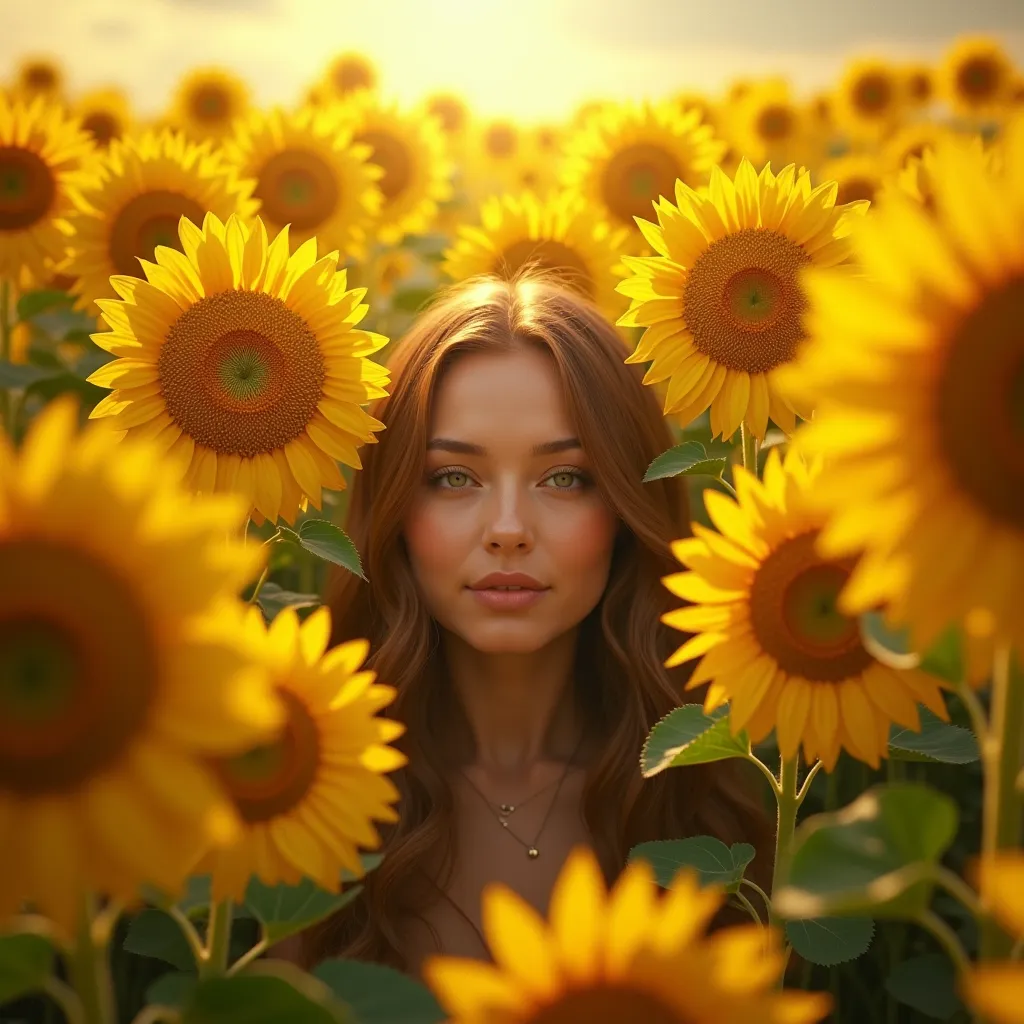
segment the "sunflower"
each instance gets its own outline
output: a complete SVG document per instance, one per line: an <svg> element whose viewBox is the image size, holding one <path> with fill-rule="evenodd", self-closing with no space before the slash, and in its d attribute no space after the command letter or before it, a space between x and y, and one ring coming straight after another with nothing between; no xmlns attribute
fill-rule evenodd
<svg viewBox="0 0 1024 1024"><path fill-rule="evenodd" d="M906 98L899 72L887 62L876 59L862 59L851 62L847 67L836 94L837 121L853 136L875 139L891 130L900 117Z"/></svg>
<svg viewBox="0 0 1024 1024"><path fill-rule="evenodd" d="M903 169L912 158L921 158L926 150L935 147L939 140L949 135L949 131L938 123L927 121L918 121L903 125L884 142L878 163L878 167L881 173L896 173Z"/></svg>
<svg viewBox="0 0 1024 1024"><path fill-rule="evenodd" d="M795 415L808 416L807 407L780 394L773 376L791 358L804 335L801 319L805 302L797 274L807 265L834 266L848 261L851 222L868 204L835 207L836 183L825 183L812 190L808 172L798 175L791 164L776 177L767 165L758 177L751 163L743 159L734 181L715 167L706 197L678 181L675 205L663 198L655 208L658 224L640 222L644 236L658 256L623 259L634 274L616 289L633 300L630 309L617 323L647 328L627 363L653 362L643 381L654 384L670 378L664 409L686 425L710 407L711 432L728 439L744 421L757 438L764 439L769 416L787 434L795 429Z"/></svg>
<svg viewBox="0 0 1024 1024"><path fill-rule="evenodd" d="M851 613L890 600L893 620L907 624L917 649L926 649L942 629L983 608L992 619L995 639L1012 640L1024 651L1024 617L1020 613L1019 582L1024 576L1024 463L1020 457L1024 400L1024 232L1024 124L1017 124L1004 143L1005 168L992 171L979 147L942 143L933 156L932 212L893 193L862 226L853 243L866 273L863 279L818 272L807 275L809 343L781 382L797 396L817 403L816 419L793 441L806 450L828 452L830 463L816 489L833 516L823 535L823 551L834 556L865 552L842 598L842 610Z"/></svg>
<svg viewBox="0 0 1024 1024"><path fill-rule="evenodd" d="M14 88L17 93L29 100L39 96L52 100L58 99L64 90L64 73L60 64L55 60L46 56L32 56L21 60L17 70Z"/></svg>
<svg viewBox="0 0 1024 1024"><path fill-rule="evenodd" d="M836 201L837 206L863 200L869 202L873 201L881 185L881 176L877 158L861 153L850 153L824 163L818 176L821 181L835 181L838 186Z"/></svg>
<svg viewBox="0 0 1024 1024"><path fill-rule="evenodd" d="M931 66L926 64L911 64L900 69L903 82L903 92L911 107L927 107L935 97L935 73Z"/></svg>
<svg viewBox="0 0 1024 1024"><path fill-rule="evenodd" d="M961 993L969 1007L991 1024L1024 1024L1024 964L1014 961L1004 962L989 962L972 966L961 979ZM981 895L986 909L1010 935L1018 939L1024 937L1024 854L1015 850L987 856L980 862Z"/></svg>
<svg viewBox="0 0 1024 1024"><path fill-rule="evenodd" d="M74 279L73 289L79 308L93 308L97 300L117 298L110 280L113 275L138 276L141 260L152 260L156 246L179 247L178 224L182 216L198 223L208 211L225 220L235 212L251 217L257 205L251 199L254 182L239 180L233 167L224 161L219 152L211 153L209 143L190 142L183 134L166 129L114 141L104 158L97 165L97 179L75 193L76 210L66 219L73 233L69 241L69 258L60 270Z"/></svg>
<svg viewBox="0 0 1024 1024"><path fill-rule="evenodd" d="M81 121L83 128L89 133L97 147L108 148L111 142L124 136L130 128L131 118L129 101L122 91L114 88L106 88L92 91L81 96L75 104L74 111Z"/></svg>
<svg viewBox="0 0 1024 1024"><path fill-rule="evenodd" d="M481 899L484 925L495 963L450 957L431 957L424 966L424 975L447 1013L450 1024L633 1024L808 1024L821 1020L831 1007L828 994L778 991L774 987L785 966L776 931L753 924L728 928L706 937L704 931L723 899L717 887L700 888L695 872L681 870L667 893L659 898L651 867L644 861L631 861L608 893L594 853L580 846L570 853L554 885L548 926L525 900L500 883L487 886Z"/></svg>
<svg viewBox="0 0 1024 1024"><path fill-rule="evenodd" d="M370 646L363 640L348 642L325 652L330 634L330 612L322 606L301 624L294 609L288 608L275 617L268 631L258 610L252 609L247 622L247 644L267 660L271 682L286 710L286 722L276 737L239 754L213 761L214 769L244 825L235 843L214 849L194 870L198 874L212 874L213 899L242 899L252 874L267 884L297 884L306 876L325 890L339 892L343 868L360 877L362 873L357 847L376 848L381 843L373 821L394 822L399 817L392 806L399 792L383 774L405 765L406 757L387 743L404 733L404 725L374 714L393 700L395 689L374 683L374 672L359 671Z"/></svg>
<svg viewBox="0 0 1024 1024"><path fill-rule="evenodd" d="M92 335L97 345L118 357L88 378L96 385L116 389L94 408L92 417L107 417L114 428L179 446L187 457L186 482L196 491L237 491L246 497L255 520L284 518L290 524L307 501L321 508L321 487L340 490L346 485L335 460L360 469L357 445L374 442L373 432L384 427L359 406L384 394L389 372L368 357L388 343L386 338L355 328L369 308L361 302L366 289L346 290L346 272L337 270L337 251L318 258L315 238L305 242L290 258L287 227L271 243L260 219L250 226L234 214L225 225L208 213L201 229L183 217L179 230L184 253L159 246L154 263L143 263L147 281L117 276L112 283L123 301L101 300L100 307L111 332Z"/></svg>
<svg viewBox="0 0 1024 1024"><path fill-rule="evenodd" d="M614 289L621 276L614 271L620 263L619 254L627 232L596 220L581 197L566 193L542 201L529 192L520 195L492 196L481 205L479 225L460 225L453 247L445 253L444 271L457 282L483 273L511 277L526 265L535 265L560 277L571 287L596 303L610 316L621 314L624 304Z"/></svg>
<svg viewBox="0 0 1024 1024"><path fill-rule="evenodd" d="M355 92L363 90L372 90L377 87L378 77L377 69L371 60L361 53L349 52L338 55L332 60L325 71L323 82L329 95L340 98L346 97Z"/></svg>
<svg viewBox="0 0 1024 1024"><path fill-rule="evenodd" d="M891 723L919 731L918 701L948 721L938 679L916 669L895 670L876 661L863 645L858 620L836 610L837 597L850 576L852 561L826 559L815 548L826 517L809 499L820 469L790 450L784 463L774 447L769 453L763 481L735 466L737 501L716 490L704 490L706 510L720 534L694 524L694 538L676 542L672 550L688 571L663 578L670 592L694 604L664 615L664 623L695 634L666 661L668 668L703 655L686 686L690 689L710 682L704 707L709 712L728 701L733 734L745 728L754 744L765 738L774 726L782 756L792 759L801 744L808 764L820 758L828 772L834 769L841 748L876 768L887 751Z"/></svg>
<svg viewBox="0 0 1024 1024"><path fill-rule="evenodd" d="M170 113L171 123L183 129L190 137L200 140L224 138L233 132L236 121L247 113L250 106L248 86L241 78L221 68L195 68L181 79L174 96Z"/></svg>
<svg viewBox="0 0 1024 1024"><path fill-rule="evenodd" d="M235 595L260 568L260 548L235 540L245 509L237 499L207 497L198 501L182 491L154 445L138 441L119 446L113 433L97 424L76 437L77 409L66 399L51 404L32 424L20 454L0 435L0 715L0 831L4 838L4 869L0 876L0 919L10 916L26 900L70 930L85 887L130 900L142 881L175 890L209 842L227 840L238 822L206 760L246 749L278 728L283 713L261 662L240 644L244 621Z"/></svg>
<svg viewBox="0 0 1024 1024"><path fill-rule="evenodd" d="M609 105L567 141L563 185L584 197L596 214L618 225L626 225L635 236L635 217L649 217L654 203L660 196L671 195L677 179L692 187L704 186L712 168L725 151L725 143L718 139L710 126L702 124L696 108L682 114L673 103L648 104Z"/></svg>
<svg viewBox="0 0 1024 1024"><path fill-rule="evenodd" d="M802 112L792 100L788 83L780 79L770 79L752 86L736 104L730 122L729 133L741 155L759 166L770 160L785 164L796 158L798 148L803 144L806 131Z"/></svg>
<svg viewBox="0 0 1024 1024"><path fill-rule="evenodd" d="M983 116L998 112L1007 102L1013 87L1014 68L1003 47L994 39L982 36L970 36L959 39L946 55L940 70L940 93L958 114Z"/></svg>
<svg viewBox="0 0 1024 1024"><path fill-rule="evenodd" d="M459 95L452 93L436 93L427 97L424 103L424 108L427 114L436 118L440 123L442 131L450 140L461 136L466 130L469 124L470 116L469 109L464 99Z"/></svg>
<svg viewBox="0 0 1024 1024"><path fill-rule="evenodd" d="M0 278L14 279L24 272L35 278L43 278L50 266L64 257L67 239L61 220L72 210L72 189L83 182L84 169L92 159L94 150L89 136L57 106L40 97L28 102L0 95Z"/></svg>
<svg viewBox="0 0 1024 1024"><path fill-rule="evenodd" d="M407 234L422 234L429 230L438 211L438 204L452 197L451 179L454 169L447 155L444 136L436 119L400 113L395 107L381 105L365 94L359 94L346 105L355 142L369 146L372 151L369 161L384 170L379 185L384 198L376 229L378 240L385 245L397 244Z"/></svg>
<svg viewBox="0 0 1024 1024"><path fill-rule="evenodd" d="M382 206L383 195L378 184L385 172L370 162L371 146L353 142L351 128L339 103L318 108L308 105L289 115L281 111L255 112L240 126L235 138L225 144L225 151L243 176L256 180L255 195L261 201L260 216L274 233L290 224L290 237L293 247L315 236L324 248L337 249L344 255L362 255L368 234Z"/></svg>

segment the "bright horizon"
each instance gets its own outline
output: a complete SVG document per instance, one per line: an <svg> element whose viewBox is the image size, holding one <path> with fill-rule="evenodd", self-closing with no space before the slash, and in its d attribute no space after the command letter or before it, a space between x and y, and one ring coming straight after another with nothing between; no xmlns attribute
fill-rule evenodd
<svg viewBox="0 0 1024 1024"><path fill-rule="evenodd" d="M854 7L831 0L712 0L699 4L686 0L385 0L40 0L36 3L2 0L5 32L0 41L0 79L9 79L22 55L54 56L65 68L71 93L111 84L127 90L139 114L159 114L181 75L193 67L215 63L247 79L257 105L292 104L334 55L347 49L363 52L379 66L383 94L408 106L432 91L451 90L462 94L479 114L533 120L564 118L584 99L659 96L688 87L717 94L735 77L784 74L800 94L833 84L847 59L868 52L899 60L938 60L957 34L980 31L998 36L1019 66L1024 67L1024 2L1020 0L975 0L969 5L950 0L866 0Z"/></svg>

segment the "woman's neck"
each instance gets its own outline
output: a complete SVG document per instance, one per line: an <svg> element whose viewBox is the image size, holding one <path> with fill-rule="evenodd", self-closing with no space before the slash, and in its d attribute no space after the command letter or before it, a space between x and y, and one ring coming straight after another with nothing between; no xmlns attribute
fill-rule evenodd
<svg viewBox="0 0 1024 1024"><path fill-rule="evenodd" d="M446 668L455 694L462 707L470 735L456 741L455 755L460 763L473 763L490 774L513 778L527 774L534 765L547 760L567 761L578 746L581 730L572 683L577 634L573 630L540 651L523 654L494 654L477 651L453 634L443 634L443 646Z"/></svg>

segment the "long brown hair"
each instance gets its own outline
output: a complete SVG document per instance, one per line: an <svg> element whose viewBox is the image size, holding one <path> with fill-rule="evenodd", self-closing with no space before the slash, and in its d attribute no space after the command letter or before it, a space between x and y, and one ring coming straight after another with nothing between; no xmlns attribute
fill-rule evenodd
<svg viewBox="0 0 1024 1024"><path fill-rule="evenodd" d="M502 352L521 344L536 344L550 353L562 383L569 410L603 496L622 524L613 554L608 586L599 604L580 626L575 675L576 700L601 753L587 768L582 813L608 881L623 868L629 849L640 841L710 834L727 843L750 841L759 851L753 877L770 878L770 828L763 808L739 765L729 762L669 771L644 782L638 758L646 735L657 720L681 703L686 669L665 670L662 662L685 637L660 623L661 614L678 603L661 584L661 577L681 568L670 553L670 541L690 533L686 491L680 479L641 482L650 461L673 442L652 390L642 385L642 371L624 362L627 351L619 335L588 302L552 280L528 274L511 281L485 277L452 289L424 313L392 354L392 393L371 411L387 425L378 443L363 449L364 466L351 491L346 528L362 554L368 584L347 573L336 579L329 595L336 642L360 636L371 640L371 667L399 693L387 713L406 724L407 731L397 744L410 758L407 766L392 776L401 793L400 821L384 834L383 863L365 879L364 890L353 904L304 937L303 959L308 966L332 954L382 962L405 969L395 924L403 917L421 915L436 895L417 869L441 850L442 875L453 869L453 796L445 775L450 766L435 741L441 723L459 713L445 680L436 627L418 594L400 530L422 476L432 400L439 379L454 359L467 352Z"/></svg>

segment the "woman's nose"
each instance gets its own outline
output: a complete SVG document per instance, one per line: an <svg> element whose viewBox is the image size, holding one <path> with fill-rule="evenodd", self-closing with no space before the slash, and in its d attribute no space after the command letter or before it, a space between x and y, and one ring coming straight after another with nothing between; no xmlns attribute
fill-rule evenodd
<svg viewBox="0 0 1024 1024"><path fill-rule="evenodd" d="M509 484L495 488L491 500L485 503L486 519L484 534L485 544L493 550L508 549L522 550L531 548L534 542L533 531L528 505L528 500L519 486Z"/></svg>

